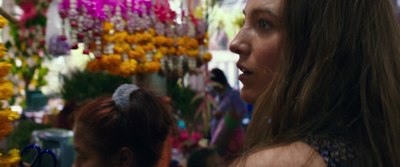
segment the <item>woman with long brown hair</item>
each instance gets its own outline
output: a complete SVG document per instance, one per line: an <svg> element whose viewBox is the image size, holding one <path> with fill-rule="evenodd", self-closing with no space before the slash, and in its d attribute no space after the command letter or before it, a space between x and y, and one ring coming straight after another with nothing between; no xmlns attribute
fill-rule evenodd
<svg viewBox="0 0 400 167"><path fill-rule="evenodd" d="M248 0L244 10L245 23L231 44L229 49L240 55L237 66L243 72L238 78L243 84L240 96L248 103L255 104L253 118L247 130L244 154L235 161L234 165L241 166L348 166L393 167L400 166L400 31L392 1L388 0Z"/></svg>

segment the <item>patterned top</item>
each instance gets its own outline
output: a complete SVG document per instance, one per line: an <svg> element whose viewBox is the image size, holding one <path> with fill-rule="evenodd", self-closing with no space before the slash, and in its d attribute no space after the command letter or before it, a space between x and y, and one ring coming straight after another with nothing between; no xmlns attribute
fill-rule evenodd
<svg viewBox="0 0 400 167"><path fill-rule="evenodd" d="M304 141L306 143L313 147L319 153L326 163L328 167L350 167L359 166L356 163L355 153L352 146L350 142L344 138L342 137L333 137L326 135L313 135L305 138Z"/></svg>

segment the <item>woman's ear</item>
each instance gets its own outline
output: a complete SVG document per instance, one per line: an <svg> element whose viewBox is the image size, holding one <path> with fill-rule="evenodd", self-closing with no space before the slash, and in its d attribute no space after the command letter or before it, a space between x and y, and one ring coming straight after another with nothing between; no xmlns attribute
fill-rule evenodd
<svg viewBox="0 0 400 167"><path fill-rule="evenodd" d="M118 166L123 167L133 167L136 162L134 153L130 149L126 147L122 147L118 152L118 153L116 158Z"/></svg>

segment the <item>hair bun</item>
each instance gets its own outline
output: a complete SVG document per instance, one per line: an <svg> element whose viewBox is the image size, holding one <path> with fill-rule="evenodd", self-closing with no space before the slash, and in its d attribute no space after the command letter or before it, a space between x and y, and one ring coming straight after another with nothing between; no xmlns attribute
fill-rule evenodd
<svg viewBox="0 0 400 167"><path fill-rule="evenodd" d="M129 109L130 95L133 92L139 89L140 88L136 85L132 84L122 84L116 89L112 96L112 98L116 105L121 111L125 111Z"/></svg>

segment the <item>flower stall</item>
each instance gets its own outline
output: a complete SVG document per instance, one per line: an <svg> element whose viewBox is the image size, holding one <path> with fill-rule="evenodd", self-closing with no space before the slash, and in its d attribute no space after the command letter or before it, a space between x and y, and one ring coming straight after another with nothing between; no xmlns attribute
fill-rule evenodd
<svg viewBox="0 0 400 167"><path fill-rule="evenodd" d="M9 24L10 30L10 40L0 46L0 100L8 100L12 96L27 96L34 91L40 91L41 87L52 82L44 78L52 70L46 66L44 62L64 57L64 64L71 63L65 57L78 55L89 59L85 66L84 70L69 69L67 74L59 73L56 78L63 84L58 91L51 96L63 99L63 106L57 114L57 123L48 125L56 128L71 129L71 122L70 118L72 111L66 111L70 105L108 93L121 83L134 82L140 86L150 87L152 90L161 88L165 90L161 95L166 95L171 100L170 105L177 119L177 126L171 140L172 160L177 157L176 150L185 157L194 149L200 146L207 146L208 125L212 115L210 111L216 104L212 96L203 88L194 90L187 86L189 81L184 79L189 75L198 74L205 75L201 81L203 86L209 82L207 78L208 64L213 58L208 46L209 19L210 3L216 3L211 0L188 0L184 1L172 0L59 0L54 4L52 0L14 0L24 13L16 19L9 15L5 17L15 24ZM13 140L17 138L10 133L16 127L24 125L20 119L17 126L15 122L20 116L5 105L0 107L0 139L11 136ZM20 161L19 148L14 149L16 144L12 144L12 148L0 149L0 166L15 166L15 162ZM56 23L60 31L50 35L46 29L49 19L47 12L56 3L57 15L60 19L60 24ZM13 83L4 79L11 72ZM7 21L1 17L0 27L4 26ZM33 129L30 132L23 137L31 139ZM22 106L24 113L29 104L27 99L27 105ZM21 132L28 133L22 128ZM0 9L0 15L4 12Z"/></svg>
<svg viewBox="0 0 400 167"><path fill-rule="evenodd" d="M211 55L207 49L207 25L204 16L200 15L195 15L185 10L178 12L172 10L169 5L168 1L132 0L98 0L94 1L84 0L63 0L60 6L60 14L63 20L64 27L70 27L70 31L64 30L60 38L66 40L70 35L71 49L77 49L79 42L85 43L83 53L89 55L92 59L87 65L87 70L92 71L106 71L113 74L123 76L131 76L137 74L145 74L161 72L167 75L175 75L182 76L185 72L196 69L200 65L205 63L211 60Z"/></svg>
<svg viewBox="0 0 400 167"><path fill-rule="evenodd" d="M90 0L63 0L58 7L64 29L58 39L69 41L71 49L78 49L78 43L83 43L83 53L92 59L86 64L86 70L92 72L107 72L111 74L126 77L134 76L136 83L142 85L154 84L145 81L155 74L160 74L163 78L167 79L165 87L167 94L173 98L176 109L181 110L177 114L184 119L191 132L196 117L204 117L203 121L206 127L210 116L204 102L198 102L199 92L195 103L190 101L195 98L196 92L192 94L182 94L183 88L176 83L186 74L198 71L202 65L206 64L213 58L208 49L207 18L207 11L201 2L190 1L182 3L178 10L172 8L170 3L166 0Z"/></svg>

